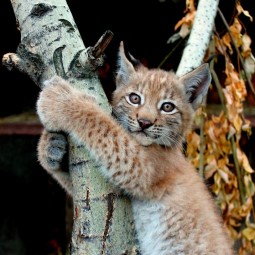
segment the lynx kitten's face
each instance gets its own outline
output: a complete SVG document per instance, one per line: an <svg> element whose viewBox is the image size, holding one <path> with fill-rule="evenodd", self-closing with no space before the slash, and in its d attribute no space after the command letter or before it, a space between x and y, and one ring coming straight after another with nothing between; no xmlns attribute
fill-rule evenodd
<svg viewBox="0 0 255 255"><path fill-rule="evenodd" d="M191 124L191 119L194 112L191 105L188 101L187 96L184 91L183 86L178 79L175 74L157 69L153 70L149 70L145 68L141 68L128 77L126 84L119 85L113 95L113 113L126 130L130 132L140 144L147 146L154 143L166 146L181 146L186 132L189 128Z"/></svg>

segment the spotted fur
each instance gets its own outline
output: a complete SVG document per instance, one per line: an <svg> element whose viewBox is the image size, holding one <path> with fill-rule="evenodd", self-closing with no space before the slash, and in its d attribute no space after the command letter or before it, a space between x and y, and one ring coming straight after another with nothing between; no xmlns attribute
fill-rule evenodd
<svg viewBox="0 0 255 255"><path fill-rule="evenodd" d="M37 104L37 112L46 129L53 131L64 131L87 146L93 158L102 164L102 173L113 183L122 189L131 197L136 228L142 255L148 255L228 255L233 254L230 241L227 236L220 216L216 209L215 204L207 188L193 167L183 154L182 145L187 132L191 127L194 113L200 104L208 89L211 79L207 64L202 65L190 73L182 77L178 77L173 73L157 69L151 70L141 65L135 66L128 60L124 53L123 43L121 44L119 54L119 64L116 79L116 89L113 95L112 105L114 118L106 113L94 102L92 98L71 87L68 83L59 77L52 78L40 94ZM41 156L43 145L38 151Z"/></svg>

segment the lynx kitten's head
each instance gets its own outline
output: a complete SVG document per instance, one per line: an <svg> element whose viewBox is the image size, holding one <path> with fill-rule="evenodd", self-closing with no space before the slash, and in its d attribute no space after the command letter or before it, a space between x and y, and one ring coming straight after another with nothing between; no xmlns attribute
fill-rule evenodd
<svg viewBox="0 0 255 255"><path fill-rule="evenodd" d="M131 133L140 144L147 146L154 143L169 147L177 146L181 146L187 132L190 128L195 110L199 107L202 102L203 98L206 94L211 81L211 77L207 63L202 65L193 71L181 77L177 77L173 72L169 72L158 69L148 69L141 64L134 65L126 58L124 51L123 44L121 42L119 52L119 64L117 72L116 83L117 88L113 94L112 107L113 105L113 112L117 119L127 131ZM132 61L140 63L131 56Z"/></svg>

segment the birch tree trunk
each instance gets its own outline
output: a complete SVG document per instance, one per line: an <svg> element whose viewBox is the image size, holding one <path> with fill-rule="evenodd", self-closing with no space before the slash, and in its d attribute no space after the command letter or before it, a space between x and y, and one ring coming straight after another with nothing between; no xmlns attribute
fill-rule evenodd
<svg viewBox="0 0 255 255"><path fill-rule="evenodd" d="M191 71L197 67L202 64L206 50L207 50L211 37L212 32L219 2L219 0L200 0L197 9L196 14L190 36L188 40L187 45L184 50L181 60L176 72L179 77Z"/></svg>
<svg viewBox="0 0 255 255"><path fill-rule="evenodd" d="M43 81L57 74L68 80L73 86L91 93L97 98L98 104L102 106L107 113L111 110L98 78L97 68L102 62L102 54L107 41L107 35L104 42L100 41L95 47L86 49L77 28L68 6L65 0L42 0L38 1L24 0L13 0L11 1L21 34L21 40L16 53L9 53L3 56L3 63L8 69L16 68L27 74L41 88ZM70 147L69 169L72 177L73 187L74 221L70 249L72 255L94 255L105 254L114 255L135 254L135 238L130 201L111 186L100 174L96 163L92 161L84 146L75 144L70 140Z"/></svg>

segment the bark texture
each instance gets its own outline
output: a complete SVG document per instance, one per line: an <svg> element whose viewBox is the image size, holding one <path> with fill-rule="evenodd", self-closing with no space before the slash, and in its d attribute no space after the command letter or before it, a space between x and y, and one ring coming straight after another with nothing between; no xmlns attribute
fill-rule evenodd
<svg viewBox="0 0 255 255"><path fill-rule="evenodd" d="M15 68L27 74L38 86L43 87L43 81L57 74L68 80L74 86L95 96L99 105L103 107L106 112L110 112L111 110L98 78L97 67L103 63L102 53L107 42L98 44L94 47L85 48L69 8L65 0L42 0L37 2L29 0L11 0L21 35L21 40L16 53L8 53L3 56L3 64L9 69ZM132 213L129 199L121 195L119 191L113 188L101 175L96 164L90 157L84 146L70 142L70 147L69 169L72 177L73 187L74 221L70 247L71 255L93 255L106 254L113 255L136 254L135 243L135 236Z"/></svg>
<svg viewBox="0 0 255 255"><path fill-rule="evenodd" d="M210 41L218 6L220 0L200 0L198 5L194 22L187 44L185 48L179 65L177 71L177 76L181 76L191 71L197 67L202 64L204 57Z"/></svg>

